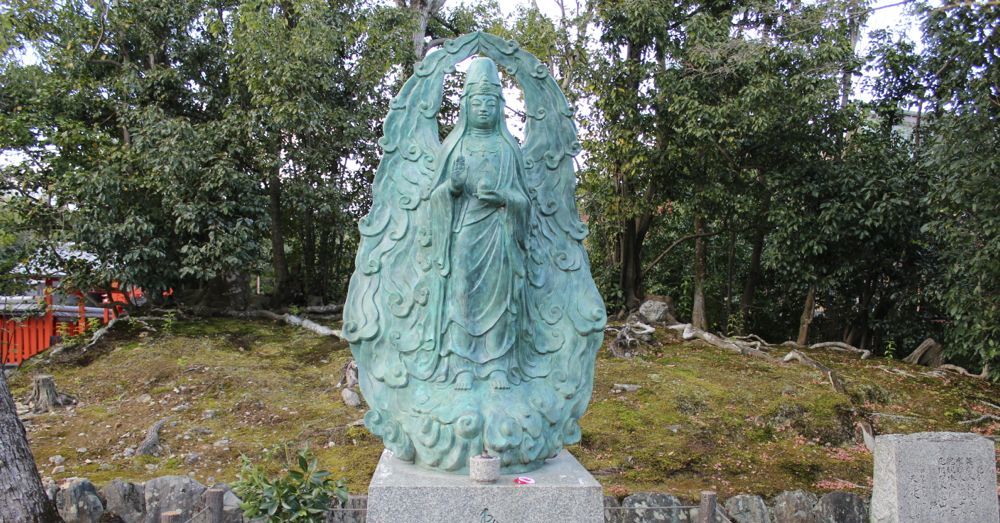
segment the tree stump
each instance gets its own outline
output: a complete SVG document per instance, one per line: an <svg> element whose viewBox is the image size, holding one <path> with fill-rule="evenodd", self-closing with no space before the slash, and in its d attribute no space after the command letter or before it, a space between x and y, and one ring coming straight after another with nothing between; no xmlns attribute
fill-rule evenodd
<svg viewBox="0 0 1000 523"><path fill-rule="evenodd" d="M32 390L31 394L28 400L28 404L33 413L37 414L51 411L57 408L77 404L76 398L68 394L62 393L57 390L53 376L49 375L37 375L33 377Z"/></svg>

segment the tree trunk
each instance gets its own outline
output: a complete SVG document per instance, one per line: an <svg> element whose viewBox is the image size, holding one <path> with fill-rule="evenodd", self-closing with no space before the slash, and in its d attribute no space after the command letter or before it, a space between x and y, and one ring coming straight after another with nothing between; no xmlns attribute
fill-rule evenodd
<svg viewBox="0 0 1000 523"><path fill-rule="evenodd" d="M329 298L329 281L331 277L331 229L336 226L334 223L327 223L320 230L318 241L317 272L316 291L323 299L325 304Z"/></svg>
<svg viewBox="0 0 1000 523"><path fill-rule="evenodd" d="M863 341L867 334L869 322L869 314L875 293L875 278L867 279L863 294L859 300L858 311L851 323L847 333L843 340L847 344L859 347L863 345Z"/></svg>
<svg viewBox="0 0 1000 523"><path fill-rule="evenodd" d="M419 63L424 57L427 51L425 39L429 20L442 8L446 0L409 0L409 5L406 0L397 0L396 3L398 7L412 10L417 18L417 25L411 35L415 59L414 64Z"/></svg>
<svg viewBox="0 0 1000 523"><path fill-rule="evenodd" d="M808 289L801 317L797 340L797 344L801 346L807 345L809 327L813 317L814 311L816 284L811 284Z"/></svg>
<svg viewBox="0 0 1000 523"><path fill-rule="evenodd" d="M620 241L621 274L620 282L626 309L635 311L641 304L641 267L638 263L640 259L640 246L638 245L634 219L628 218L624 220Z"/></svg>
<svg viewBox="0 0 1000 523"><path fill-rule="evenodd" d="M749 320L755 291L761 275L761 257L765 239L768 229L767 223L770 200L770 194L766 192L761 205L761 211L756 220L754 232L749 270L741 298L740 305L740 320L741 330L749 329Z"/></svg>
<svg viewBox="0 0 1000 523"><path fill-rule="evenodd" d="M637 218L628 218L623 221L623 229L621 234L620 243L621 250L620 254L622 267L620 282L626 309L630 311L637 310L644 298L643 277L641 262L643 242L651 220L651 215L644 215Z"/></svg>
<svg viewBox="0 0 1000 523"><path fill-rule="evenodd" d="M289 275L287 262L284 250L285 242L284 237L282 204L281 200L282 192L279 167L274 167L268 178L269 206L272 259L272 266L274 273L274 294L275 306L283 304L287 299Z"/></svg>
<svg viewBox="0 0 1000 523"><path fill-rule="evenodd" d="M621 263L621 277L620 282L626 309L630 311L637 310L644 296L641 262L642 246L645 235L652 218L648 213L635 217L628 217L623 220L623 226L619 239ZM625 199L637 198L637 190L632 187L632 180L620 164L615 173L618 194ZM638 65L642 57L643 47L629 40L627 44L627 52L626 63ZM628 81L629 91L638 92L641 82L639 75L633 75ZM639 107L629 109L638 113ZM636 70L630 66L628 70Z"/></svg>
<svg viewBox="0 0 1000 523"><path fill-rule="evenodd" d="M337 234L335 245L336 245L335 251L336 255L334 259L333 268L333 272L340 284L334 291L334 301L342 301L346 295L350 277L349 273L345 275L342 266L345 265L344 260L348 258L344 256L345 236L343 231L339 230Z"/></svg>
<svg viewBox="0 0 1000 523"><path fill-rule="evenodd" d="M695 241L694 272L694 292L691 324L696 328L702 330L707 330L707 322L705 310L704 286L706 267L705 238L702 236L698 236ZM700 215L696 215L694 219L694 229L695 234L704 234L705 222L704 217Z"/></svg>
<svg viewBox="0 0 1000 523"><path fill-rule="evenodd" d="M729 332L729 320L732 313L731 307L732 305L732 295L735 260L735 252L736 234L735 230L730 230L727 253L727 271L725 291L725 307L723 313L724 314L722 324L724 332Z"/></svg>
<svg viewBox="0 0 1000 523"><path fill-rule="evenodd" d="M31 452L24 427L16 413L15 407L2 370L0 370L0 500L0 521L14 523L42 523L63 522L54 505L47 497Z"/></svg>
<svg viewBox="0 0 1000 523"><path fill-rule="evenodd" d="M302 250L302 295L307 297L318 294L316 282L317 277L316 264L316 245L315 222L313 213L311 209L306 209L303 217Z"/></svg>

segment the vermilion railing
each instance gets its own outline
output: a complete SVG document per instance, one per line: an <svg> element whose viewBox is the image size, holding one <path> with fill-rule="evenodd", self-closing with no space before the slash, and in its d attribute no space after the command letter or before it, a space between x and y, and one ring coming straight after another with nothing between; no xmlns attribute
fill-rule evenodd
<svg viewBox="0 0 1000 523"><path fill-rule="evenodd" d="M0 319L0 332L2 336L0 340L0 365L19 365L24 361L49 348L52 344L52 338L56 335L55 318L51 312L47 312L44 316L36 316L20 319ZM75 328L76 324L69 324Z"/></svg>
<svg viewBox="0 0 1000 523"><path fill-rule="evenodd" d="M88 318L99 320L101 324L106 324L117 315L118 309L110 307L86 307L82 293L77 293L79 306L63 305L53 305L51 286L47 285L44 300L44 313L39 312L16 315L0 315L0 367L7 365L17 365L51 347L55 342L57 336L72 336L85 332L88 327ZM116 290L111 292L111 299L124 301L125 295Z"/></svg>

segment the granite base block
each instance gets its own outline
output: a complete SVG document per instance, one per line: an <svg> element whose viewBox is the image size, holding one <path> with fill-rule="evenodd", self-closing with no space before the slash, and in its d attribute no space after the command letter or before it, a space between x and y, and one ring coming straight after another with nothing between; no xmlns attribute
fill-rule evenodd
<svg viewBox="0 0 1000 523"><path fill-rule="evenodd" d="M893 434L877 436L874 455L874 485L871 506L871 523L1000 523L1000 510L997 497L997 473L994 442L984 436L968 433L926 432L913 434Z"/></svg>
<svg viewBox="0 0 1000 523"><path fill-rule="evenodd" d="M604 521L604 500L601 486L571 454L564 450L538 470L523 475L536 481L530 485L514 484L515 475L502 475L495 484L477 484L465 476L426 470L394 458L391 451L384 450L368 489L367 522L372 523L492 523L600 523Z"/></svg>

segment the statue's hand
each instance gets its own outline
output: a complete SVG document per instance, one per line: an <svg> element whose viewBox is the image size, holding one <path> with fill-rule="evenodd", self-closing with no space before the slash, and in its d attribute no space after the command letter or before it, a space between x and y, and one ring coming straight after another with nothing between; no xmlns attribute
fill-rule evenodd
<svg viewBox="0 0 1000 523"><path fill-rule="evenodd" d="M453 193L456 193L461 191L465 183L466 177L466 164L464 156L459 156L453 165L450 175L451 188Z"/></svg>
<svg viewBox="0 0 1000 523"><path fill-rule="evenodd" d="M506 204L506 199L500 192L493 190L485 190L481 189L476 192L476 197L480 200L486 203L500 207L505 206Z"/></svg>

